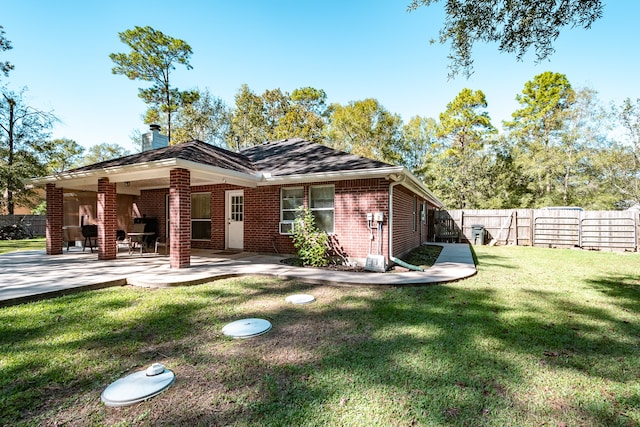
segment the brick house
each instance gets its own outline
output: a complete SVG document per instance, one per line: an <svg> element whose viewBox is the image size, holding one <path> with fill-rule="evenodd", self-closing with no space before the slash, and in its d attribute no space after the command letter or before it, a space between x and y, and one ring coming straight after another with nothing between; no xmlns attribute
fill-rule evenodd
<svg viewBox="0 0 640 427"><path fill-rule="evenodd" d="M116 258L116 237L118 230L131 231L132 223L143 221L152 223L157 239L169 243L171 268L189 267L191 249L234 249L254 252L291 254L296 252L291 239L296 208L302 206L310 208L315 215L318 226L329 234L333 253L352 262L363 263L368 254L383 255L388 263L427 240L429 212L441 208L442 204L417 178L404 168L338 151L323 145L299 139L291 139L265 143L236 153L198 141L163 147L67 171L32 181L46 186L47 208L47 254L61 254L63 245L63 227L92 223L98 225L98 259Z"/></svg>

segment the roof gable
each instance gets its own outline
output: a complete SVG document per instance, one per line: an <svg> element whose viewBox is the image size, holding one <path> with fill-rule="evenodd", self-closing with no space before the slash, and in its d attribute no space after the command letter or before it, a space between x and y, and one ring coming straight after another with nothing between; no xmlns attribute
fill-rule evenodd
<svg viewBox="0 0 640 427"><path fill-rule="evenodd" d="M70 170L69 172L79 172L86 171L153 162L171 159L179 159L216 167L242 173L251 174L255 174L256 170L252 163L245 157L239 154L196 140L192 141L126 156Z"/></svg>
<svg viewBox="0 0 640 427"><path fill-rule="evenodd" d="M318 143L296 138L270 142L244 149L240 153L252 162L256 169L262 172L267 172L274 176L299 175L332 172L366 170L394 167L393 165L343 152Z"/></svg>

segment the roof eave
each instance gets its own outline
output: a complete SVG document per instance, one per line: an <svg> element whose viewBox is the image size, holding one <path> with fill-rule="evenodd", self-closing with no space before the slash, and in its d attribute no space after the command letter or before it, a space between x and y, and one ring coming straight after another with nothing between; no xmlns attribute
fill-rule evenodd
<svg viewBox="0 0 640 427"><path fill-rule="evenodd" d="M293 184L327 181L339 181L352 179L385 178L390 174L401 173L404 168L393 166L386 168L365 169L350 171L341 171L323 172L303 174L297 174L277 176L273 176L267 172L263 172L257 175L259 179L258 186Z"/></svg>
<svg viewBox="0 0 640 427"><path fill-rule="evenodd" d="M430 202L440 210L444 205L426 186L425 184L414 175L407 169L403 167L403 174L408 177L408 181L405 180L403 184L407 187L422 194L426 200Z"/></svg>
<svg viewBox="0 0 640 427"><path fill-rule="evenodd" d="M89 170L63 172L58 174L26 180L26 183L37 185L52 183L59 187L76 186L95 184L100 178L109 178L110 182L117 183L152 177L159 172L168 172L170 169L179 168L187 169L201 176L211 176L227 183L250 187L257 187L257 179L255 175L203 164L182 159L173 158L156 161Z"/></svg>
<svg viewBox="0 0 640 427"><path fill-rule="evenodd" d="M216 166L204 165L200 163L188 160L178 159L175 167L181 167L206 176L211 176L223 180L223 182L248 187L257 187L259 179L256 174L253 174L230 170Z"/></svg>

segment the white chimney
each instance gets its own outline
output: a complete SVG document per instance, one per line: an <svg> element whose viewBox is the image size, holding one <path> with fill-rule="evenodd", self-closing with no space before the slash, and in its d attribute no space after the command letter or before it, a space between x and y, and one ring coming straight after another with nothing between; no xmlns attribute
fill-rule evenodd
<svg viewBox="0 0 640 427"><path fill-rule="evenodd" d="M169 142L167 136L160 134L160 126L156 124L150 124L150 132L146 133L142 135L142 151L146 151L163 147L167 147Z"/></svg>

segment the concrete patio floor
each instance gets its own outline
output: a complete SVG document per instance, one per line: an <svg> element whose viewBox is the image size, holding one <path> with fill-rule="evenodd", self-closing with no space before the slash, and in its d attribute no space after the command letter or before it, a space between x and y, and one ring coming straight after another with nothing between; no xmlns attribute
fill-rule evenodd
<svg viewBox="0 0 640 427"><path fill-rule="evenodd" d="M217 251L193 250L191 258L191 267L186 269L170 269L168 256L152 254L137 254L119 253L115 260L101 261L97 259L97 253L83 252L76 248L61 255L48 256L42 251L21 251L0 255L0 307L86 290L128 285L151 287L161 287L200 284L223 278L250 275L265 275L317 284L375 286L394 286L432 284L459 280L476 274L476 269L470 246L466 244L456 244L438 243L443 249L435 264L424 272L415 271L391 273L357 272L338 271L290 266L280 262L288 256L267 255L245 252L233 254Z"/></svg>

